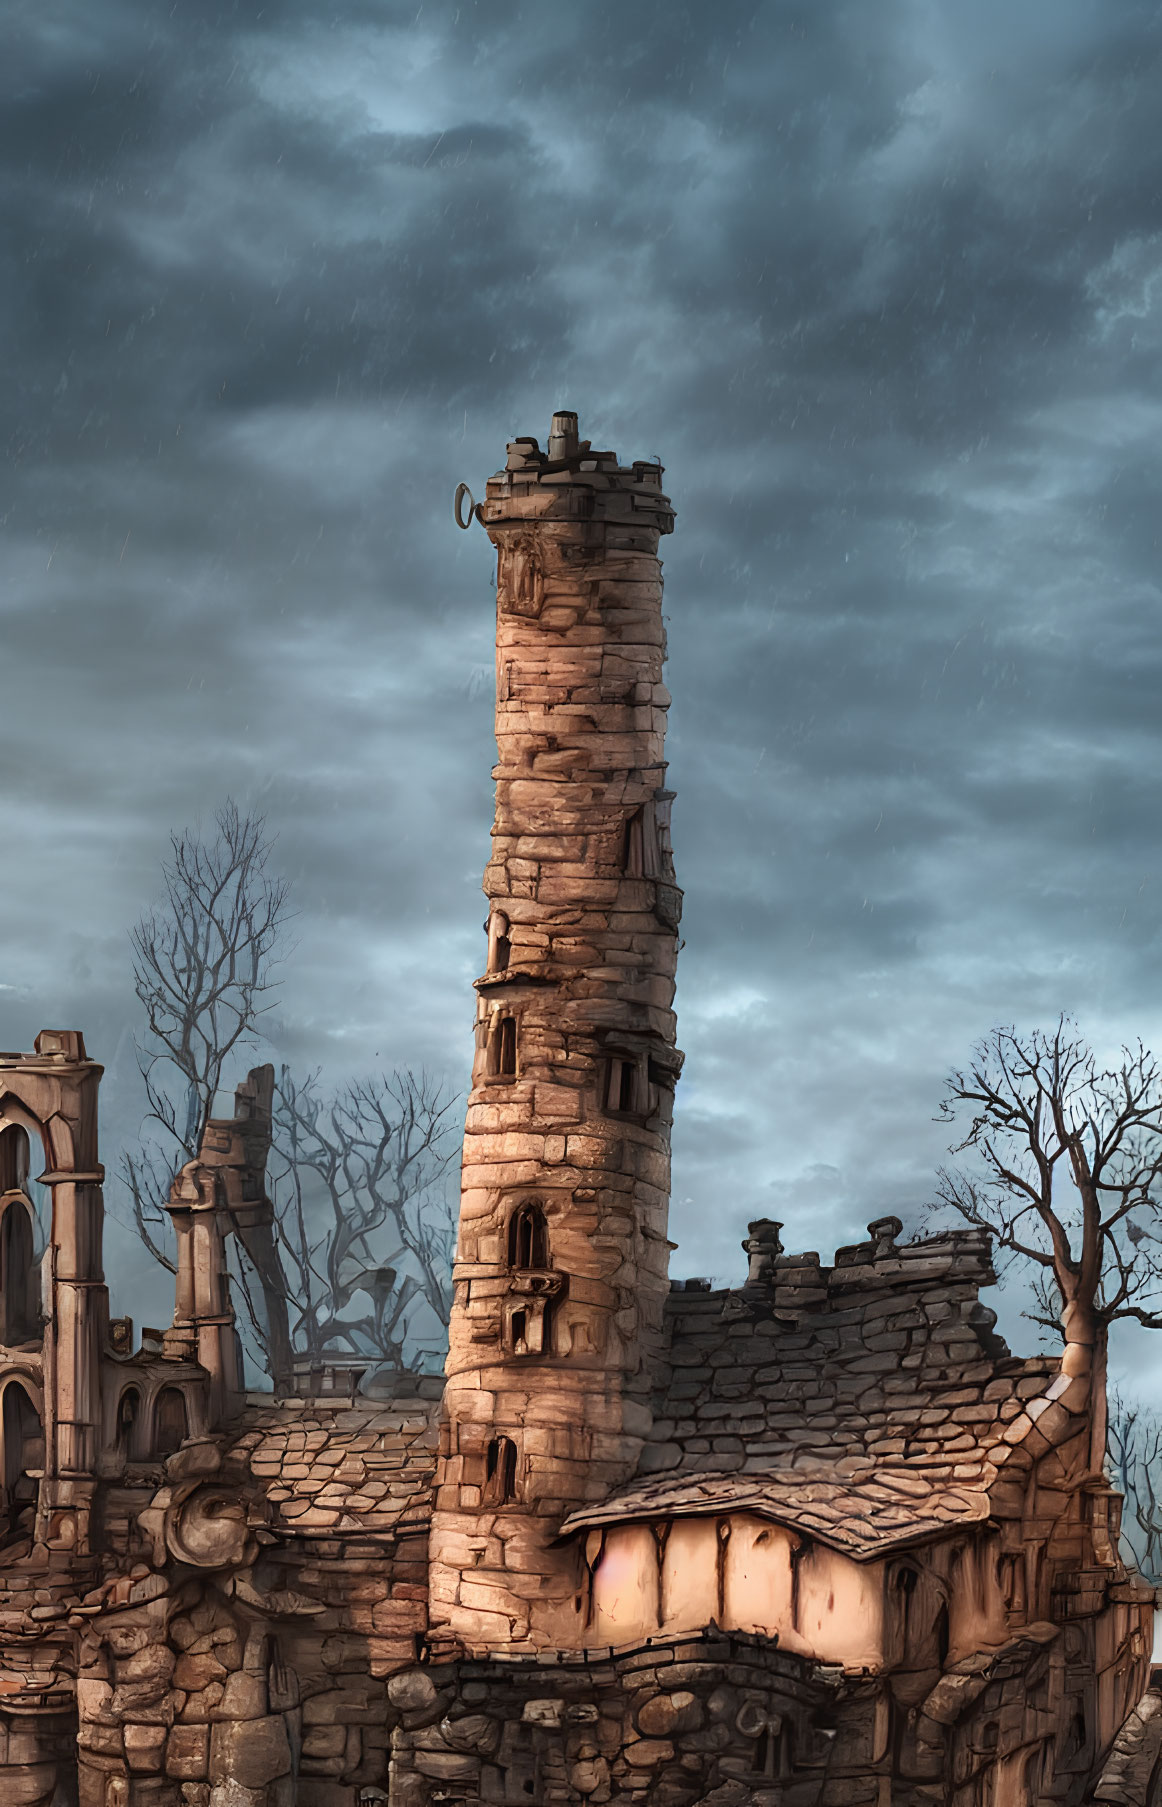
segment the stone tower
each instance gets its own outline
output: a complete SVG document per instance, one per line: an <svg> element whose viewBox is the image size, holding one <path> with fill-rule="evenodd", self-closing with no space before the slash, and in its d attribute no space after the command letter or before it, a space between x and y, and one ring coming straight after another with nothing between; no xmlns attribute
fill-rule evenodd
<svg viewBox="0 0 1162 1807"><path fill-rule="evenodd" d="M477 513L497 549L496 814L484 888L489 901L487 968L477 983L476 1050L466 1124L442 1454L432 1539L431 1616L434 1640L474 1650L578 1646L586 1639L578 1554L553 1544L563 1517L631 1475L650 1424L649 1400L667 1296L669 1149L674 1084L681 1066L672 1008L680 899L672 868L664 754L666 706L659 537L674 526L660 465L590 450L572 413L555 414L546 453L532 437L514 440Z"/></svg>

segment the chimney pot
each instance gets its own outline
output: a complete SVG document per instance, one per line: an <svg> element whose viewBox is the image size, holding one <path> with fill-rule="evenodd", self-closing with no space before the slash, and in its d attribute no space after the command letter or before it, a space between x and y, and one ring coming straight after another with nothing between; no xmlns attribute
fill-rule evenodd
<svg viewBox="0 0 1162 1807"><path fill-rule="evenodd" d="M563 460L576 455L579 449L578 417L576 413L571 411L558 411L554 413L548 442L548 454L550 461Z"/></svg>

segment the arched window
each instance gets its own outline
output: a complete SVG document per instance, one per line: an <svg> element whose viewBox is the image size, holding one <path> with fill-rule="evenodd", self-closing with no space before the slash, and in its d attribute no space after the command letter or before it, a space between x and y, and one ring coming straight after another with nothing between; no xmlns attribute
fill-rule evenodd
<svg viewBox="0 0 1162 1807"><path fill-rule="evenodd" d="M9 1347L23 1344L38 1336L40 1331L37 1278L31 1211L23 1193L17 1192L0 1201L0 1324L0 1342Z"/></svg>
<svg viewBox="0 0 1162 1807"><path fill-rule="evenodd" d="M0 1132L0 1194L26 1188L30 1167L30 1154L27 1134L21 1126L11 1123Z"/></svg>
<svg viewBox="0 0 1162 1807"><path fill-rule="evenodd" d="M119 1454L130 1461L138 1455L141 1408L141 1398L138 1389L130 1387L123 1392L118 1403L116 1425L116 1441Z"/></svg>
<svg viewBox="0 0 1162 1807"><path fill-rule="evenodd" d="M509 1223L508 1262L511 1271L547 1269L549 1265L549 1249L546 1217L542 1207L537 1201L525 1201L514 1211Z"/></svg>
<svg viewBox="0 0 1162 1807"><path fill-rule="evenodd" d="M494 1020L489 1036L487 1050L487 1077L496 1080L513 1080L517 1074L517 1023L515 1017L506 1014Z"/></svg>
<svg viewBox="0 0 1162 1807"><path fill-rule="evenodd" d="M516 1495L516 1480L517 1452L515 1444L511 1438L501 1437L492 1440L488 1446L486 1458L485 1483L482 1493L482 1504L499 1505L512 1501Z"/></svg>
<svg viewBox="0 0 1162 1807"><path fill-rule="evenodd" d="M164 1456L174 1453L189 1436L186 1404L183 1393L175 1387L165 1387L158 1395L155 1408L154 1427L154 1450L157 1455Z"/></svg>
<svg viewBox="0 0 1162 1807"><path fill-rule="evenodd" d="M33 1473L43 1468L45 1449L42 1423L36 1408L24 1387L14 1380L4 1389L2 1415L4 1504L6 1511L6 1535L10 1538L19 1533L31 1534L39 1484Z"/></svg>

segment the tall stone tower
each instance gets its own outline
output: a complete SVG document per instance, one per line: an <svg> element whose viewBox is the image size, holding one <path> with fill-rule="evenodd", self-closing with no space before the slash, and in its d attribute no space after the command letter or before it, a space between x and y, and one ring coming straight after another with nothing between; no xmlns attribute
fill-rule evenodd
<svg viewBox="0 0 1162 1807"><path fill-rule="evenodd" d="M666 707L659 537L674 527L659 463L620 461L579 441L575 414L555 414L546 453L532 437L515 440L478 513L497 550L496 816L484 887L489 903L487 968L477 985L476 1049L464 1142L460 1228L445 1396L446 1423L432 1538L431 1619L434 1638L475 1651L578 1646L585 1637L579 1552L553 1544L562 1517L632 1474L650 1423L649 1398L667 1294L669 1151L674 1086L680 1067L672 1007L681 893L674 887L664 755Z"/></svg>

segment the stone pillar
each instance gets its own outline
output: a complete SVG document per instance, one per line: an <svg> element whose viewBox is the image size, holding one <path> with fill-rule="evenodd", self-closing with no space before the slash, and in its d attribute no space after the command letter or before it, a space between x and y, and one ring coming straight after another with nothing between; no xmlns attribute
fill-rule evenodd
<svg viewBox="0 0 1162 1807"><path fill-rule="evenodd" d="M210 1427L235 1417L243 1402L243 1383L227 1263L226 1237L237 1233L258 1270L267 1312L267 1327L276 1393L287 1390L291 1369L285 1277L279 1266L273 1238L273 1207L265 1189L265 1167L272 1134L273 1067L253 1069L235 1093L235 1115L229 1119L208 1119L196 1159L185 1164L173 1181L166 1206L174 1225L178 1249L174 1321L164 1340L164 1353L171 1359L198 1362L210 1375Z"/></svg>
<svg viewBox="0 0 1162 1807"><path fill-rule="evenodd" d="M52 1212L47 1261L51 1311L45 1329L42 1354L45 1448L37 1517L37 1540L67 1553L70 1561L88 1554L88 1524L101 1432L100 1365L108 1330L108 1298L102 1267L103 1171L97 1159L97 1094L102 1068L87 1058L82 1035L72 1030L43 1030L36 1038L34 1054L0 1054L0 1121L19 1125L43 1150L45 1169L39 1179L51 1188Z"/></svg>
<svg viewBox="0 0 1162 1807"><path fill-rule="evenodd" d="M215 1427L234 1416L242 1404L242 1389L237 1358L237 1339L227 1271L225 1239L232 1225L219 1196L219 1187L215 1170L190 1161L175 1176L167 1204L179 1245L174 1323L163 1339L163 1351L168 1359L199 1363L209 1374L209 1423Z"/></svg>
<svg viewBox="0 0 1162 1807"><path fill-rule="evenodd" d="M461 1219L447 1367L445 1440L431 1544L431 1618L435 1639L473 1649L567 1647L583 1640L578 1554L552 1542L564 1514L631 1475L650 1425L649 1392L661 1341L668 1258L669 1143L674 1083L680 1068L672 1007L680 897L673 878L663 744L667 704L658 538L674 526L658 463L620 461L579 441L575 415L555 414L547 454L530 438L509 445L507 468L489 481L480 517L497 549L496 817L484 888L490 901L487 972L478 980L477 1041L463 1152Z"/></svg>

